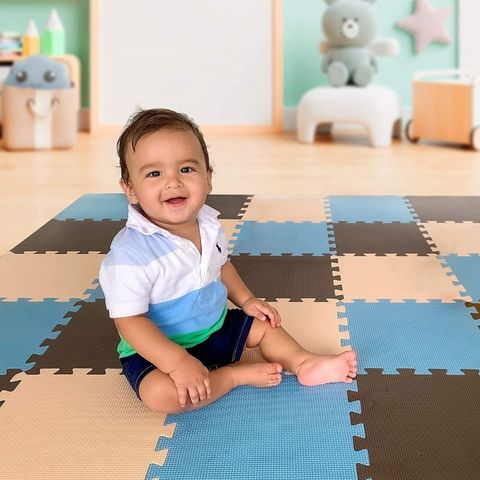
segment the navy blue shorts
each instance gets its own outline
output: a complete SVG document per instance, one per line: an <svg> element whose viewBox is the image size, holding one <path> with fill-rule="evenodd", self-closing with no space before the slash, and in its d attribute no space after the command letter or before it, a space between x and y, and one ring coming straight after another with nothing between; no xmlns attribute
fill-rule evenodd
<svg viewBox="0 0 480 480"><path fill-rule="evenodd" d="M211 371L217 368L239 361L244 350L247 338L253 323L253 317L248 316L240 309L227 310L227 312L224 323L221 329L214 333L206 340L200 344L190 348L186 349L189 354L201 361L203 365ZM139 387L141 382L146 375L156 368L152 363L137 354L119 359L123 366L123 372L139 398Z"/></svg>

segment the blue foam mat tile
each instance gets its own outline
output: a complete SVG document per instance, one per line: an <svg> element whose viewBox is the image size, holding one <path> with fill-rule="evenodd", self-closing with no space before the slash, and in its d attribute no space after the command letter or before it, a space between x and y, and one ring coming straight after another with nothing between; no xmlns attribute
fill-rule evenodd
<svg viewBox="0 0 480 480"><path fill-rule="evenodd" d="M85 194L61 212L54 218L57 220L65 220L69 219L76 220L113 220L118 221L127 219L128 203L124 194Z"/></svg>
<svg viewBox="0 0 480 480"><path fill-rule="evenodd" d="M480 301L480 254L473 254L468 256L450 255L441 256L441 257L451 269L453 273L461 284L465 287L466 293L468 295L475 301Z"/></svg>
<svg viewBox="0 0 480 480"><path fill-rule="evenodd" d="M44 340L56 338L60 333L52 331L59 324L66 325L70 320L69 314L78 310L81 306L75 305L78 299L67 302L57 302L52 299L46 299L40 302L30 302L26 299L20 299L14 302L0 301L0 374L4 374L9 369L19 368L23 371L32 366L25 361L33 354L42 355L48 347L39 347Z"/></svg>
<svg viewBox="0 0 480 480"><path fill-rule="evenodd" d="M146 479L231 480L239 479L301 480L343 480L356 479L356 463L368 464L368 453L364 450L356 452L353 447L353 435L363 434L361 426L351 427L349 415L356 406L347 400L347 392L351 385L335 384L316 387L302 387L293 376L286 376L279 387L272 389L259 389L251 387L240 387L206 408L181 414L168 416L168 423L177 423L173 439L160 439L157 449L169 448L164 466L150 465Z"/></svg>
<svg viewBox="0 0 480 480"><path fill-rule="evenodd" d="M95 288L89 289L85 291L85 293L90 295L85 299L84 298L84 302L91 303L97 301L95 300L105 299L105 295L99 283ZM98 283L98 278L94 281Z"/></svg>
<svg viewBox="0 0 480 480"><path fill-rule="evenodd" d="M419 374L429 374L431 369L445 369L448 374L461 374L463 369L476 369L480 364L480 331L462 301L449 303L433 300L428 303L417 303L410 301L395 304L385 299L374 304L359 300L345 303L346 313L341 315L348 319L348 325L340 325L340 330L350 332L349 343L358 354L359 373L365 373L366 368L381 368L387 374L396 374L398 369L414 369Z"/></svg>
<svg viewBox="0 0 480 480"><path fill-rule="evenodd" d="M328 222L322 222L317 223L305 222L300 223L288 222L281 223L271 222L263 222L245 221L237 227L241 230L234 236L233 245L233 254L238 255L244 253L249 253L253 255L267 254L278 255L284 254L300 255L304 254L323 255L329 254L332 250Z"/></svg>
<svg viewBox="0 0 480 480"><path fill-rule="evenodd" d="M372 222L382 222L386 223L397 222L407 223L416 221L403 197L397 196L328 196L327 200L332 221L337 222L344 221L352 223L361 222L371 223Z"/></svg>

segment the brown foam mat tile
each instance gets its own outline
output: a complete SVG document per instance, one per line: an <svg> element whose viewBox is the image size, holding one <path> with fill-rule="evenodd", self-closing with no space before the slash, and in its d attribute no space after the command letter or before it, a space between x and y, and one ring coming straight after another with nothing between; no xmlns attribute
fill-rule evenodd
<svg viewBox="0 0 480 480"><path fill-rule="evenodd" d="M207 197L206 204L220 212L219 219L241 219L253 195L243 195L221 194L212 194Z"/></svg>
<svg viewBox="0 0 480 480"><path fill-rule="evenodd" d="M4 298L8 301L14 301L20 298L28 298L37 301L47 298L54 298L60 301L67 301L73 298L85 299L90 295L84 292L93 286L92 282L98 277L99 267L105 255L96 253L84 254L71 254L58 255L54 253L38 254L31 253L17 254L9 252L0 257L0 270L2 274L0 280L0 298Z"/></svg>
<svg viewBox="0 0 480 480"><path fill-rule="evenodd" d="M316 222L327 221L327 214L325 211L325 198L321 196L298 196L294 197L276 196L254 196L242 218L243 221L267 221L282 222L286 221L303 222Z"/></svg>
<svg viewBox="0 0 480 480"><path fill-rule="evenodd" d="M465 304L467 308L475 309L476 310L474 313L472 309L471 315L474 320L480 320L480 303L476 303L466 302L466 304Z"/></svg>
<svg viewBox="0 0 480 480"><path fill-rule="evenodd" d="M306 255L300 256L283 255L279 256L266 255L252 256L248 254L232 255L230 260L243 280L257 297L264 298L268 301L274 301L279 298L288 298L294 301L299 301L303 298L315 298L318 302L339 297L336 285L336 279L338 275L333 264L331 255L317 256Z"/></svg>
<svg viewBox="0 0 480 480"><path fill-rule="evenodd" d="M480 222L480 196L407 196L406 199L411 205L421 222L433 221L455 221L457 222L470 221Z"/></svg>
<svg viewBox="0 0 480 480"><path fill-rule="evenodd" d="M480 223L466 222L461 223L449 222L442 223L434 222L428 222L423 225L430 237L437 247L441 255L453 254L460 255L467 255L476 253L480 253Z"/></svg>
<svg viewBox="0 0 480 480"><path fill-rule="evenodd" d="M0 374L0 392L5 390L9 391L13 391L18 385L20 381L12 382L12 378L22 371L19 369L7 369L5 374ZM4 401L0 399L0 408Z"/></svg>
<svg viewBox="0 0 480 480"><path fill-rule="evenodd" d="M364 255L365 254L374 254L379 255L392 254L403 255L410 254L425 255L436 253L434 246L425 238L424 234L418 225L414 223L402 223L398 222L386 223L375 222L370 224L359 222L355 223L339 222L333 224L333 228L335 236L336 251L339 255L350 254Z"/></svg>
<svg viewBox="0 0 480 480"><path fill-rule="evenodd" d="M411 299L421 302L426 302L433 299L448 302L461 299L466 300L471 299L463 295L463 286L454 284L457 280L454 275L450 275L450 269L444 268L435 255L421 256L412 255L400 256L376 256L370 255L362 256L347 255L337 256L345 301L351 301L357 299L363 299L367 301L376 301L382 299L389 299L393 301L399 301Z"/></svg>
<svg viewBox="0 0 480 480"><path fill-rule="evenodd" d="M431 370L431 375L416 375L413 370L399 369L399 374L383 375L381 370L367 369L367 375L359 375L356 379L358 392L348 391L349 401L360 401L361 413L351 413L352 424L364 423L365 438L354 437L355 450L368 449L369 466L357 465L358 480L371 478L382 480L407 480L420 479L424 480L455 479L473 480L479 478L480 462L478 447L480 440L480 417L478 413L478 399L480 395L480 378L478 370L463 370L464 375L446 375L444 370Z"/></svg>
<svg viewBox="0 0 480 480"><path fill-rule="evenodd" d="M81 221L71 220L60 221L55 219L52 219L26 239L10 250L18 255L27 252L35 252L39 253L52 252L65 253L69 252L90 253L88 252L108 253L112 241L115 236L125 225L125 221L105 221L85 220Z"/></svg>
<svg viewBox="0 0 480 480"><path fill-rule="evenodd" d="M282 327L306 349L320 355L334 355L351 349L341 345L342 340L349 340L348 332L340 332L339 325L346 325L346 319L338 319L338 313L345 313L345 307L338 305L338 301L333 299L325 302L316 302L312 299L307 298L299 302L290 302L286 299L278 299L274 302L269 302L280 313L282 320ZM253 363L264 361L259 349L247 349L242 357L242 361Z"/></svg>
<svg viewBox="0 0 480 480"><path fill-rule="evenodd" d="M107 369L122 368L116 349L120 339L113 320L109 318L104 299L97 299L92 302L79 302L75 305L80 305L80 310L71 313L71 320L65 325L57 325L53 330L61 332L56 338L44 340L41 345L49 347L41 355L35 354L31 355L27 361L36 363L27 373L37 373L42 369L58 369L59 373L70 373L75 369L90 369L91 374L104 374Z"/></svg>
<svg viewBox="0 0 480 480"><path fill-rule="evenodd" d="M144 479L150 463L163 465L168 450L154 451L159 437L173 438L175 424L165 425L166 416L149 412L136 397L120 370L110 370L104 375L87 375L85 371L77 370L71 375L54 374L54 370L42 370L39 375L26 375L22 373L13 378L21 383L11 392L0 392L0 400L6 401L0 409L0 422L2 426L1 477L9 480L33 478L37 480L61 480L77 478L110 480L127 479Z"/></svg>

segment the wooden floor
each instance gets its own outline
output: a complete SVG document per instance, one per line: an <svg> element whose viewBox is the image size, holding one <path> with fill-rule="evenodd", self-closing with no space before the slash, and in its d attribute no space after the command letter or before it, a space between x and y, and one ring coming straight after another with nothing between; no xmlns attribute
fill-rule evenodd
<svg viewBox="0 0 480 480"><path fill-rule="evenodd" d="M214 193L235 193L289 195L361 194L480 195L480 153L459 147L434 144L422 144L413 145L396 141L390 149L375 149L369 146L363 136L342 137L333 141L328 137L319 138L314 145L297 144L293 132L282 135L243 136L237 135L206 135L214 170ZM92 135L82 132L75 147L67 151L0 152L0 176L3 192L0 208L0 254L10 249L84 193L119 192L118 182L119 170L115 150L116 135Z"/></svg>

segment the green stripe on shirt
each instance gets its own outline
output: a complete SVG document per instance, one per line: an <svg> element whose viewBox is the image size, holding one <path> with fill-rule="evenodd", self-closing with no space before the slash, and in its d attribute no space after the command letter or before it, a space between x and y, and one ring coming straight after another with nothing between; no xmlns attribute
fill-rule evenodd
<svg viewBox="0 0 480 480"><path fill-rule="evenodd" d="M210 327L196 332L178 335L175 335L168 338L184 348L191 348L207 340L212 334L221 329L224 323L227 312L227 307L225 306L219 320ZM126 341L120 334L121 339L117 349L120 358L124 358L137 353Z"/></svg>

